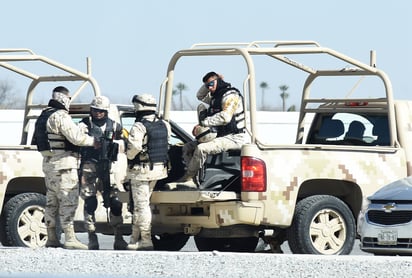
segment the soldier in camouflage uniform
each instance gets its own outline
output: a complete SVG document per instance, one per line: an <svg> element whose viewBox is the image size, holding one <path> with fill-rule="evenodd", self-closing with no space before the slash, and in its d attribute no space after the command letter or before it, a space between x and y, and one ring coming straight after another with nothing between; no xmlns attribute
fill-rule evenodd
<svg viewBox="0 0 412 278"><path fill-rule="evenodd" d="M170 135L170 127L169 123L157 118L155 114L156 108L156 100L152 95L144 94L142 95L135 95L132 100L135 107L136 115L136 121L132 127L129 134L127 144L128 172L128 177L130 180L133 203L133 222L132 233L129 245L126 247L130 250L153 250L153 245L151 238L151 223L152 217L150 205L150 199L152 192L157 180L167 177L167 165L168 139Z"/></svg>
<svg viewBox="0 0 412 278"><path fill-rule="evenodd" d="M79 194L78 171L79 152L79 146L100 146L95 142L94 138L83 133L79 127L73 122L71 117L68 112L71 99L68 89L60 85L54 89L47 108L43 110L36 123L35 127L34 142L43 156L43 171L45 175L45 182L47 190L46 195L47 202L45 209L45 216L48 238L46 243L46 247L60 247L62 246L56 233L56 221L58 216L65 235L65 241L63 247L67 249L87 249L87 245L83 244L76 238L74 228L74 220L75 212L78 206Z"/></svg>
<svg viewBox="0 0 412 278"><path fill-rule="evenodd" d="M196 187L197 185L194 178L205 162L209 154L216 154L227 150L240 149L242 145L246 142L245 129L245 117L243 103L243 98L238 89L232 87L230 83L225 82L221 76L214 72L209 72L204 76L202 80L204 84L199 90L197 94L197 98L210 106L207 109L199 112L199 125L194 127L193 131L194 135L198 137L197 130L204 131L199 127L208 127L217 133L216 137L211 137L211 140L206 142L200 141L187 143L183 148L183 157L187 167L185 175L176 182L191 187Z"/></svg>
<svg viewBox="0 0 412 278"><path fill-rule="evenodd" d="M113 228L115 238L113 246L114 250L122 250L126 249L127 243L123 238L120 227L123 223L122 210L122 204L118 196L119 188L116 183L111 165L117 158L117 154L120 149L124 151L124 144L121 124L114 121L108 117L110 106L110 102L108 98L104 96L96 96L92 101L90 105L90 116L82 119L79 125L85 133L101 139L102 147L98 151L92 147L81 147L80 187L80 195L84 202L84 209L85 227L88 232L88 236L89 242L88 246L89 250L99 250L98 238L95 232L95 212L98 206L97 191L102 192L106 199L104 199L106 208L110 208L110 223ZM108 170L108 172L101 172Z"/></svg>

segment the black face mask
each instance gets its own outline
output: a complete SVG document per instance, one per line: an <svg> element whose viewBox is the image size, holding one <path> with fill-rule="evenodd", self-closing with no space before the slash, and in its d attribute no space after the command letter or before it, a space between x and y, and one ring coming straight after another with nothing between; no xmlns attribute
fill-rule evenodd
<svg viewBox="0 0 412 278"><path fill-rule="evenodd" d="M136 122L138 121L142 121L140 120L145 116L151 115L155 114L155 111L136 111L135 114L136 118Z"/></svg>
<svg viewBox="0 0 412 278"><path fill-rule="evenodd" d="M49 101L48 106L59 109L62 109L67 110L65 106L61 103L56 100L52 99L50 100Z"/></svg>
<svg viewBox="0 0 412 278"><path fill-rule="evenodd" d="M94 124L100 127L104 125L106 122L108 117L108 113L106 112L105 111L105 116L100 119L99 119L92 117L91 116L92 120L93 124Z"/></svg>
<svg viewBox="0 0 412 278"><path fill-rule="evenodd" d="M217 83L216 90L214 94L215 95L223 94L225 92L230 89L231 85L231 84L226 82L223 80L219 78L218 80L217 78Z"/></svg>

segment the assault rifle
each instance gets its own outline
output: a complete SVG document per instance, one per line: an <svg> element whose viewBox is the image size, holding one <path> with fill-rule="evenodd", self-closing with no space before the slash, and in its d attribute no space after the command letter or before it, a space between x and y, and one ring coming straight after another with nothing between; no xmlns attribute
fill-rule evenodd
<svg viewBox="0 0 412 278"><path fill-rule="evenodd" d="M96 165L97 176L101 180L103 187L102 198L103 196L103 204L105 208L110 208L111 190L111 184L110 177L111 163L117 160L118 148L118 144L113 141L113 132L109 132L105 131L103 135L98 138L101 145L101 150L99 159Z"/></svg>

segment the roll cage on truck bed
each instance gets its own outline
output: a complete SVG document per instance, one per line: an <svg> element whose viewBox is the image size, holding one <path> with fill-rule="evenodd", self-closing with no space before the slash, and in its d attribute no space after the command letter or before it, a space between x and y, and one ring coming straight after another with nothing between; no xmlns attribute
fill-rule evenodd
<svg viewBox="0 0 412 278"><path fill-rule="evenodd" d="M171 108L176 66L181 58L239 56L246 66L242 92L245 100L247 133L250 137L250 143L243 145L240 152L240 163L235 184L238 190L227 189L226 182L233 182L233 179L223 179L220 190L210 189L201 185L199 191L155 191L152 196L153 230L156 234L171 234L178 238L193 234L198 250L253 251L256 246L258 237L263 237L275 249L287 239L293 253L335 254L350 254L356 235L356 219L364 198L385 184L404 176L411 171L406 161L410 161L411 150L404 146L406 153L398 152L400 146L398 142L395 109L391 82L386 74L376 67L376 56L374 51L370 51L370 64L366 64L313 41L255 41L248 43L213 43L195 44L191 48L178 51L173 55L169 63L166 77L160 88L159 111L167 121L171 118ZM278 145L260 140L258 127L256 59L263 56L304 74L298 123L295 144ZM343 137L348 130L349 123L361 116L369 120L362 143L355 143ZM317 142L322 127L337 114L343 115L340 133ZM387 122L385 130L388 136L385 145L379 145L372 131L373 126L381 127L378 121ZM326 81L326 91L318 88L317 80ZM391 170L384 174L378 168L383 166ZM335 223L333 233L328 225ZM331 223L317 223L318 219ZM328 232L319 232L320 226ZM356 97L351 96L356 88ZM271 73L275 77L279 70ZM362 80L362 91L358 88ZM364 90L363 84L370 86ZM312 222L303 220L312 218ZM383 89L378 91L376 85Z"/></svg>
<svg viewBox="0 0 412 278"><path fill-rule="evenodd" d="M253 57L261 55L269 56L288 65L298 69L308 74L304 84L301 99L301 112L299 119L296 141L296 143L302 143L304 138L305 118L306 114L316 112L311 106L311 104L333 104L353 102L372 101L385 104L386 108L392 116L394 113L392 104L393 100L392 86L390 80L384 72L376 68L376 54L372 50L370 54L370 65L365 64L350 57L329 48L323 47L318 43L314 41L254 41L249 43L204 43L194 44L191 48L178 51L174 54L169 63L167 71L167 76L161 86L159 103L163 105L159 107L159 112L167 121L170 117L170 114L174 84L174 75L176 64L182 57L205 56L230 56L234 55L242 57L246 63L247 73L243 83L243 94L245 94L246 105L249 118L247 131L251 137L251 143L261 145L257 137L257 110L256 75ZM386 96L375 99L368 98L310 98L311 86L315 79L322 77L330 77L333 76L376 76L383 80ZM326 55L337 59L344 63L342 67L327 69L313 67L290 58L286 55L304 56L317 54ZM395 138L393 130L391 130L391 138ZM392 122L390 126L394 126Z"/></svg>
<svg viewBox="0 0 412 278"><path fill-rule="evenodd" d="M23 48L14 48L12 49L0 49L0 67L7 69L27 78L32 80L29 84L25 99L25 108L23 120L23 126L21 140L21 145L31 144L28 141L29 123L32 119L36 119L38 115L33 111L38 111L47 106L47 103L37 104L34 103L35 94L47 94L47 97L51 97L51 90L44 92L37 92L38 85L53 82L67 83L68 81L72 86L76 81L80 84L77 90L71 92L73 102L83 91L88 84L92 89L91 97L101 95L100 88L96 80L91 75L91 60L87 57L87 73L85 73L51 59L44 56L35 54L32 50ZM32 63L37 63L42 66L46 66L45 73L41 74L30 71L20 64L27 64Z"/></svg>

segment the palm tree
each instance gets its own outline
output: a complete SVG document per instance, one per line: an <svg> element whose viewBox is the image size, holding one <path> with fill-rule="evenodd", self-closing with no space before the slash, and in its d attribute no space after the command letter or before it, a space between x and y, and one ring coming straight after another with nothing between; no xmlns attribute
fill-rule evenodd
<svg viewBox="0 0 412 278"><path fill-rule="evenodd" d="M296 111L296 107L297 106L293 105L289 107L287 111L288 112L292 112Z"/></svg>
<svg viewBox="0 0 412 278"><path fill-rule="evenodd" d="M180 110L181 112L183 109L183 100L182 93L183 91L188 89L188 87L183 83L178 83L176 86L177 89L179 93Z"/></svg>
<svg viewBox="0 0 412 278"><path fill-rule="evenodd" d="M172 110L177 110L177 106L175 102L174 97L172 97ZM172 96L174 96L179 92L175 89L173 89L172 92Z"/></svg>
<svg viewBox="0 0 412 278"><path fill-rule="evenodd" d="M280 88L279 89L283 92L280 95L282 99L282 111L286 111L286 100L289 96L289 95L286 91L290 88L286 85L282 85L278 87Z"/></svg>
<svg viewBox="0 0 412 278"><path fill-rule="evenodd" d="M265 104L265 90L270 87L268 85L267 83L263 81L263 82L260 83L260 87L262 90L261 106L261 109L264 110Z"/></svg>

